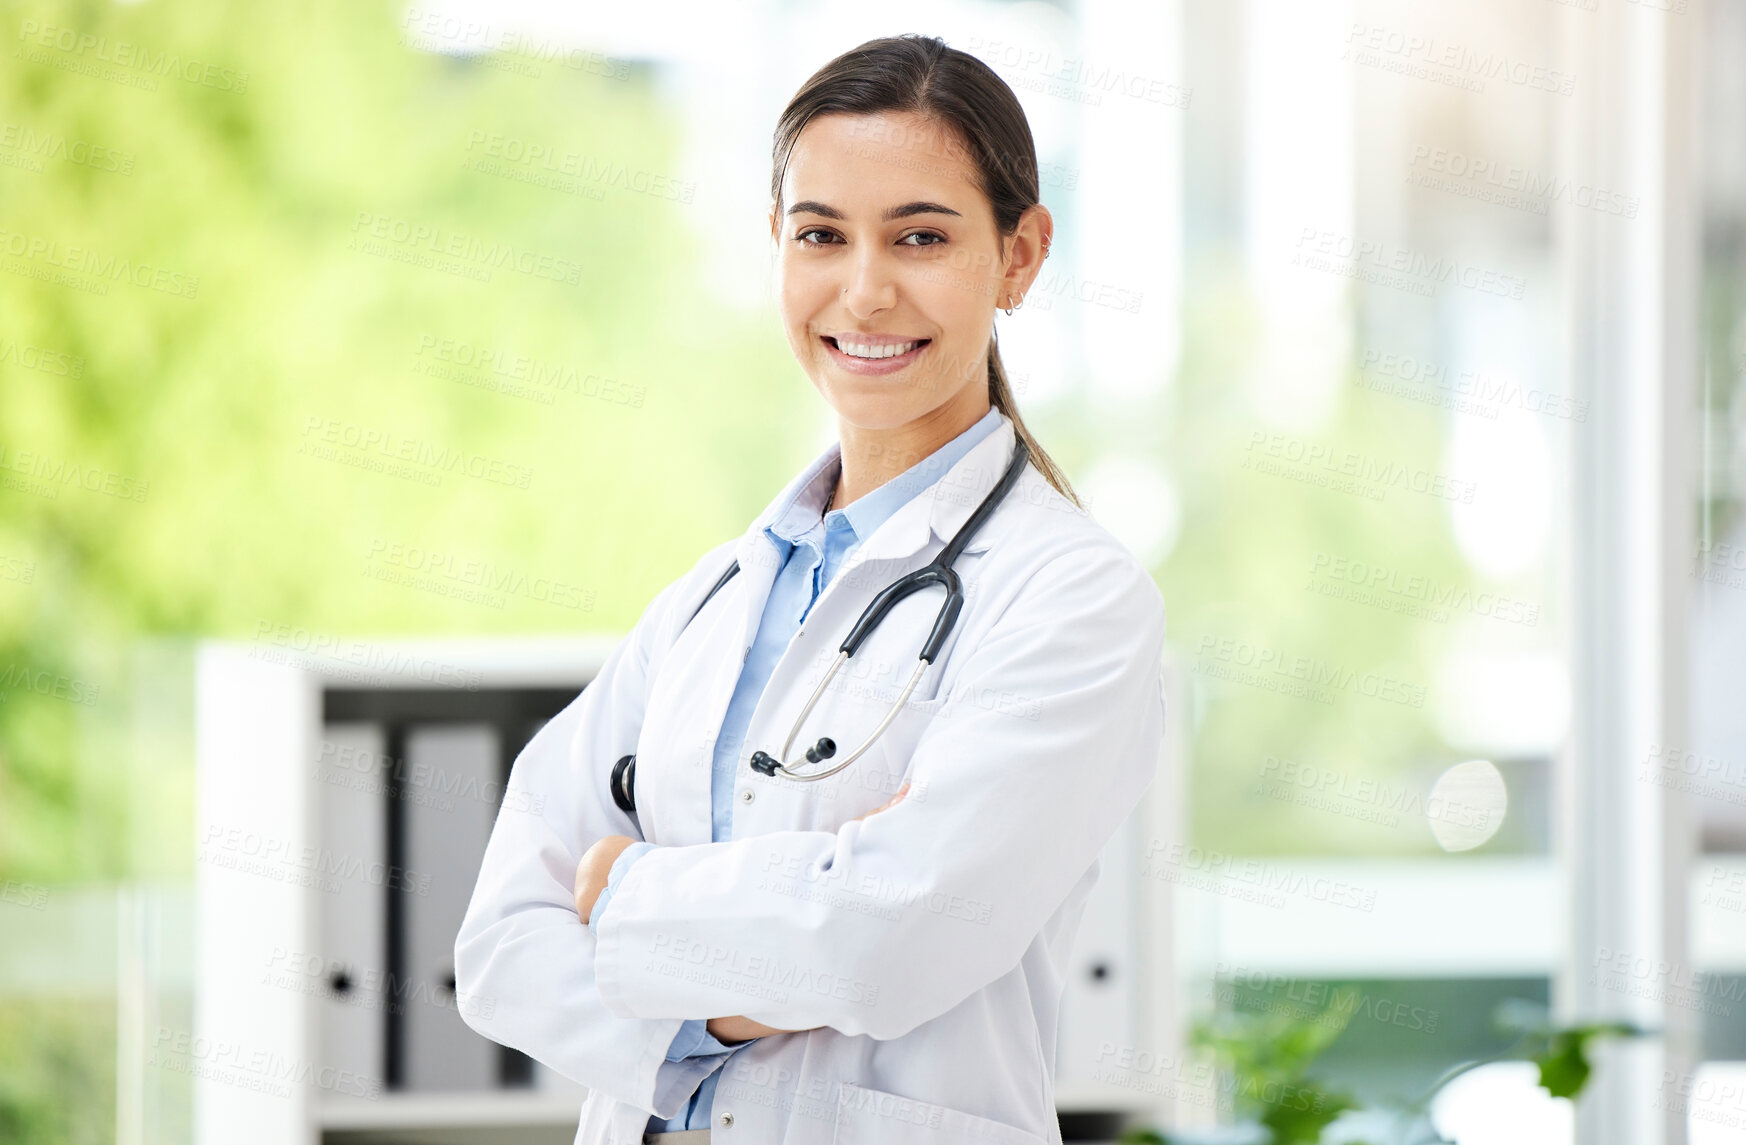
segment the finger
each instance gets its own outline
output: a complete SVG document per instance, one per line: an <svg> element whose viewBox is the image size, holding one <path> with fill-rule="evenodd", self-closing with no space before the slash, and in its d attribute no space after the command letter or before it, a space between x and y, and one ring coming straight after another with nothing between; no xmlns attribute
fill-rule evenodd
<svg viewBox="0 0 1746 1145"><path fill-rule="evenodd" d="M890 808L902 799L908 790L909 785L906 781L892 798L883 804L856 818L862 819Z"/></svg>

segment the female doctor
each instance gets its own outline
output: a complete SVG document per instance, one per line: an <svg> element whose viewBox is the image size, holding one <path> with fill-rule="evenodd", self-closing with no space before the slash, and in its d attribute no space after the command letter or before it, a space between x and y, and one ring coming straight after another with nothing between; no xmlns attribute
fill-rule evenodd
<svg viewBox="0 0 1746 1145"><path fill-rule="evenodd" d="M777 1143L1030 1145L1061 1141L1052 1097L1057 1020L1067 956L1105 845L1149 786L1163 738L1163 600L1144 568L1086 513L1019 417L992 337L996 306L1012 314L1037 278L1052 237L1028 125L1014 94L986 65L930 36L874 39L828 63L793 98L776 129L770 221L781 315L794 356L835 415L840 438L791 481L739 538L716 547L656 597L595 678L519 755L454 952L468 1024L588 1087L576 1142L592 1145ZM951 540L963 608L930 662L921 660L952 578L940 575L893 603L845 661L838 650L881 589L940 558ZM614 798L615 764L629 754L633 813Z"/></svg>

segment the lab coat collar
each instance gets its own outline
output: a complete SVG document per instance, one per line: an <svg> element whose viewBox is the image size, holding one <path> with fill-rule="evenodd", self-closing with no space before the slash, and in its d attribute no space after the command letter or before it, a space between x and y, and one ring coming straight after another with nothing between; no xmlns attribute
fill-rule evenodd
<svg viewBox="0 0 1746 1145"><path fill-rule="evenodd" d="M987 493L995 486L1009 461L1016 436L1010 417L1000 412L1001 425L978 442L936 482L904 504L852 552L836 578L869 561L904 561L921 551L934 535L944 544L970 516ZM780 492L744 532L736 545L736 555L745 583L744 633L754 632L783 558L764 534L764 528L780 518L819 474L840 461L840 443L833 442ZM964 554L984 551L990 544L987 524L965 545Z"/></svg>
<svg viewBox="0 0 1746 1145"><path fill-rule="evenodd" d="M821 467L809 467L810 478L801 483L790 497L787 490L773 504L765 530L767 537L796 545L801 538L821 526L827 500L834 488L833 476L836 470L836 454L834 448L821 455L826 463Z"/></svg>
<svg viewBox="0 0 1746 1145"><path fill-rule="evenodd" d="M902 506L856 548L851 560L902 560L922 550L932 535L944 542L954 534L998 480L1010 458L1015 434L1010 417L996 410L1002 424L976 444L945 474ZM819 481L820 475L840 463L840 443L833 442L774 498L746 530L736 550L743 569L771 566L778 558L763 531L788 513L796 501L809 495L808 487ZM989 545L983 529L966 545L965 552L983 551ZM825 484L809 492L813 500L822 503Z"/></svg>
<svg viewBox="0 0 1746 1145"><path fill-rule="evenodd" d="M897 510L880 529L876 530L850 557L853 562L909 559L924 548L932 535L945 544L974 511L985 495L996 485L1011 456L1015 433L1009 416L1000 413L1001 425L982 439L935 482ZM981 552L989 547L989 535L985 525L965 546L963 553Z"/></svg>

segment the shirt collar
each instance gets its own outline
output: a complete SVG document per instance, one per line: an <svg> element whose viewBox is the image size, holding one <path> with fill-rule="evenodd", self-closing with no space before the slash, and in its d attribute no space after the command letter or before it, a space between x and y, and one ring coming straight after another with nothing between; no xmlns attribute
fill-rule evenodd
<svg viewBox="0 0 1746 1145"><path fill-rule="evenodd" d="M1016 434L1011 420L1001 414L999 427L978 441L926 491L899 506L889 519L851 553L837 575L842 578L858 568L876 562L909 562L926 547L931 536L938 536L943 544L962 527L1007 468L1016 445ZM784 558L763 530L827 467L839 459L834 443L800 474L745 530L735 548L735 557L743 573L741 632L754 632L774 578ZM1041 479L1033 462L1012 492L1014 498L1034 500L1048 495L1035 487ZM961 551L965 554L986 551L999 531L999 517L973 535ZM821 508L829 477L817 493Z"/></svg>
<svg viewBox="0 0 1746 1145"><path fill-rule="evenodd" d="M826 455L826 464L812 473L812 477L779 507L762 531L773 541L797 544L820 526L825 515L824 507L833 489L840 466L840 455L834 446Z"/></svg>
<svg viewBox="0 0 1746 1145"><path fill-rule="evenodd" d="M941 479L968 451L989 434L1001 428L1006 418L992 406L977 422L908 469L843 508L826 512L824 508L841 470L840 442L830 445L808 469L773 504L773 511L762 529L772 541L795 545L821 528L847 527L859 544L875 533L897 510Z"/></svg>
<svg viewBox="0 0 1746 1145"><path fill-rule="evenodd" d="M1010 459L1016 436L1010 418L991 408L989 412L999 420L927 489L897 507L889 519L859 546L854 562L905 559L922 549L932 532L944 541L956 532L1000 477ZM766 530L799 501L810 504L815 519L821 511L834 474L827 472L840 463L840 444L833 442L784 488L743 533L735 554L743 569L759 568L773 577L777 556ZM975 552L987 548L987 530L981 530L962 551Z"/></svg>

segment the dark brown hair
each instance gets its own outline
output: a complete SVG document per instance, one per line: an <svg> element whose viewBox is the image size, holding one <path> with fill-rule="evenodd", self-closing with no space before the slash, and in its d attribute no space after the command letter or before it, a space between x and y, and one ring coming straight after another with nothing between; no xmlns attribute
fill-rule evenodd
<svg viewBox="0 0 1746 1145"><path fill-rule="evenodd" d="M773 142L772 199L780 212L781 191L791 151L805 126L814 116L837 113L867 115L890 112L918 113L947 127L965 147L977 171L979 184L991 205L998 232L1003 238L1013 236L1022 212L1040 202L1038 170L1034 142L1022 108L1008 85L989 66L970 54L948 47L941 38L912 34L872 39L830 61L804 83L780 116ZM991 338L987 356L989 403L1007 416L1029 449L1031 460L1052 486L1076 506L1084 508L1064 474L1032 436L1019 415L995 340Z"/></svg>

